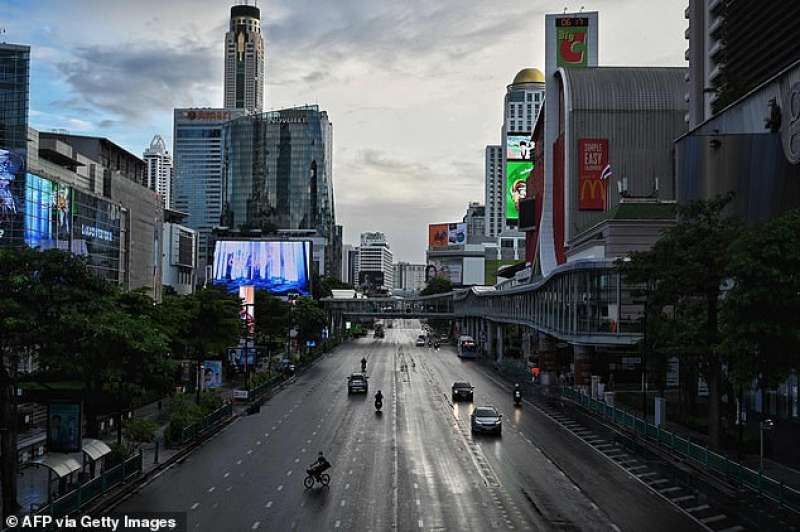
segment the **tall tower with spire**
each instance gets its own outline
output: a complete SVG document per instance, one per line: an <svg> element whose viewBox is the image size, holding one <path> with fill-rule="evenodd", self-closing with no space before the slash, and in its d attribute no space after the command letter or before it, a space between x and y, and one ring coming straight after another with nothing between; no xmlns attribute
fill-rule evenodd
<svg viewBox="0 0 800 532"><path fill-rule="evenodd" d="M171 208L172 200L173 176L173 164L172 157L166 148L165 142L160 135L155 135L149 147L143 152L143 158L147 164L146 185L152 190L156 192L160 195L162 206L167 208Z"/></svg>
<svg viewBox="0 0 800 532"><path fill-rule="evenodd" d="M225 37L224 100L224 108L240 108L252 112L261 112L264 106L265 50L263 37L261 31L260 9L255 5L235 5L231 9L229 30Z"/></svg>

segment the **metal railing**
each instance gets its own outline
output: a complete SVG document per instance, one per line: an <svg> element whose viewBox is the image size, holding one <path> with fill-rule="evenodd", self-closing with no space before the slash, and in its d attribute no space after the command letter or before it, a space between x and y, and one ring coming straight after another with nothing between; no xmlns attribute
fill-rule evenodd
<svg viewBox="0 0 800 532"><path fill-rule="evenodd" d="M181 441L178 443L184 443L194 438L206 430L215 425L222 420L232 416L232 404L226 404L206 416L198 422L184 428L181 433Z"/></svg>
<svg viewBox="0 0 800 532"><path fill-rule="evenodd" d="M81 485L37 510L36 514L44 514L58 517L81 511L93 501L106 492L142 473L143 460L142 453L140 452L125 460L121 463L105 471L99 476Z"/></svg>
<svg viewBox="0 0 800 532"><path fill-rule="evenodd" d="M561 387L562 396L575 402L588 411L598 414L616 425L634 432L647 439L652 440L681 456L686 457L710 471L723 476L736 484L747 488L796 512L800 512L800 492L776 480L766 476L760 471L755 471L703 446L694 443L688 438L680 436L671 431L665 430L618 408L592 398L586 394L568 387Z"/></svg>

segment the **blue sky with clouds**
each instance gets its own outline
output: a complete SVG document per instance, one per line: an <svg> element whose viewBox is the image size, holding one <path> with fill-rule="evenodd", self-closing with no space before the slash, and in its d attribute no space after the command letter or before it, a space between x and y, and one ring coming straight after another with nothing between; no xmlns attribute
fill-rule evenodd
<svg viewBox="0 0 800 532"><path fill-rule="evenodd" d="M607 0L573 5L533 0L441 0L434 2L418 0L261 0L260 4L267 48L267 109L315 102L327 110L334 125L334 178L338 223L345 225L345 241L356 242L361 231L380 230L386 232L397 259L423 262L428 223L455 221L462 217L469 201L483 201L483 149L486 144L499 143L504 89L519 69L530 66L544 68L544 13L581 8L600 11L600 65L684 66L685 0L642 2L638 0ZM106 136L140 156L154 134L161 134L171 146L173 107L222 105L223 42L231 2L218 0L5 0L0 11L0 26L6 29L0 40L32 46L30 123L39 130L66 129L74 133Z"/></svg>

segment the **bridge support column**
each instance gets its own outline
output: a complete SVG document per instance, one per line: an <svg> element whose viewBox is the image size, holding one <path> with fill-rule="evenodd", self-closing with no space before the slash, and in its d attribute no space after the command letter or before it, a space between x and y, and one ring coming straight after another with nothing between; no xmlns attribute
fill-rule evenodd
<svg viewBox="0 0 800 532"><path fill-rule="evenodd" d="M504 332L502 324L496 324L496 336L497 340L496 353L496 362L502 362L504 353Z"/></svg>
<svg viewBox="0 0 800 532"><path fill-rule="evenodd" d="M574 365L575 385L580 387L585 390L591 385L591 369L592 363L591 358L594 353L594 347L590 346L581 346L577 345L573 347L574 353Z"/></svg>
<svg viewBox="0 0 800 532"><path fill-rule="evenodd" d="M542 333L538 333L536 348L538 355L538 362L540 370L540 384L545 386L558 384L557 374L558 366L556 340L552 337Z"/></svg>
<svg viewBox="0 0 800 532"><path fill-rule="evenodd" d="M489 358L496 359L496 333L497 325L489 320L486 320L487 332L486 351Z"/></svg>

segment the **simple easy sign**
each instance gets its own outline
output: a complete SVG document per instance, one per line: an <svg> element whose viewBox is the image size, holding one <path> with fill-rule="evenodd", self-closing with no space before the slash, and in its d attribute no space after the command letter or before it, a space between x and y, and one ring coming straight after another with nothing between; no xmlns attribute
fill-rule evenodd
<svg viewBox="0 0 800 532"><path fill-rule="evenodd" d="M608 139L578 139L578 146L579 178L578 189L580 210L604 210L606 206L606 183L601 178L602 171L608 163Z"/></svg>

